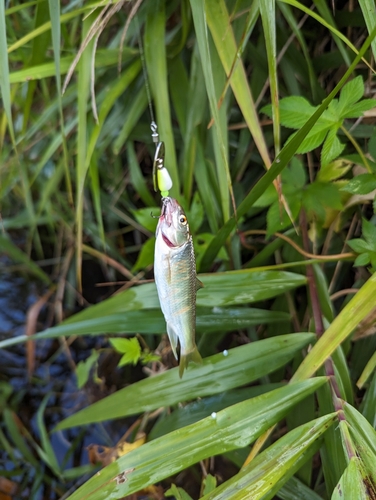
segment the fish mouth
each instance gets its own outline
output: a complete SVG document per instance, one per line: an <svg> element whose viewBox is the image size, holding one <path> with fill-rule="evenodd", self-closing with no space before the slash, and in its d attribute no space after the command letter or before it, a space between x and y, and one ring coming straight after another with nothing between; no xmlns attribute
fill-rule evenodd
<svg viewBox="0 0 376 500"><path fill-rule="evenodd" d="M163 215L164 220L169 227L172 225L172 215L175 208L172 198L168 197L163 198L162 217Z"/></svg>
<svg viewBox="0 0 376 500"><path fill-rule="evenodd" d="M165 242L168 247L172 248L176 247L175 246L167 237L163 232L162 230L161 232L162 238L164 242Z"/></svg>

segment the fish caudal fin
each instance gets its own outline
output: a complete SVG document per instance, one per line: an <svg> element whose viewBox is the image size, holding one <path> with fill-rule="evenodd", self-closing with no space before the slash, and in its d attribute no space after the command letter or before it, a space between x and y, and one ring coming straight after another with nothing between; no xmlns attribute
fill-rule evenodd
<svg viewBox="0 0 376 500"><path fill-rule="evenodd" d="M195 346L193 350L189 352L183 353L182 352L180 356L179 371L179 377L182 378L184 371L184 369L188 367L189 362L192 362L198 364L202 364L202 359L200 354L197 348L197 346Z"/></svg>

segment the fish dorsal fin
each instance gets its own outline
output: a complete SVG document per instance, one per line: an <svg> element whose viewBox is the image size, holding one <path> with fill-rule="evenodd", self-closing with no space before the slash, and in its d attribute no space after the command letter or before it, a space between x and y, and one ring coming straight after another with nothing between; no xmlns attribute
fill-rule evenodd
<svg viewBox="0 0 376 500"><path fill-rule="evenodd" d="M196 291L197 291L202 288L204 287L204 285L197 277L196 275Z"/></svg>
<svg viewBox="0 0 376 500"><path fill-rule="evenodd" d="M171 323L167 323L167 331L170 342L172 349L174 355L177 360L178 358L177 353L177 349L178 337Z"/></svg>

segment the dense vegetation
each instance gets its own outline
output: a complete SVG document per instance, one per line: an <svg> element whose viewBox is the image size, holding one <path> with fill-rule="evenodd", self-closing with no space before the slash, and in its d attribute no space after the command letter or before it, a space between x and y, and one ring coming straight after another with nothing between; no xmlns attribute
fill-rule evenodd
<svg viewBox="0 0 376 500"><path fill-rule="evenodd" d="M0 498L67 498L71 500L119 498L236 499L376 499L376 337L375 333L376 261L376 154L375 99L376 16L374 0L328 2L287 0L207 0L81 1L33 0L0 3L0 109L2 265L44 283L40 299L30 308L25 335L2 338L0 347L9 351L26 344L30 395L46 381L33 373L41 339L53 339L46 368L52 379L56 360L62 351L76 377L75 402L69 414L56 393L44 395L33 420L23 418L27 394L15 391L10 374L4 372L0 378L1 444ZM185 208L194 239L198 270L204 288L197 293L197 338L204 365L190 365L181 381L166 336L153 279L154 233L161 200L152 183L153 144L150 127L153 113L166 150L165 163L173 180L172 194ZM90 443L90 463L81 460L86 433L108 421L119 437ZM86 344L85 360L78 356L83 337L101 339L99 344ZM56 435L70 445L65 457L57 456ZM34 335L40 313L46 329ZM94 403L81 410L79 395ZM93 292L94 281L108 284Z"/></svg>

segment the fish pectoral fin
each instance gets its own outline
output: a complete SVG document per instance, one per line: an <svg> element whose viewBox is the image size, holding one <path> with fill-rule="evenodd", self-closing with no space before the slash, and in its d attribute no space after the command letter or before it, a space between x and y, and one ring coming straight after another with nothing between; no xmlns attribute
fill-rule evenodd
<svg viewBox="0 0 376 500"><path fill-rule="evenodd" d="M196 292L200 289L204 287L204 285L197 277L196 275Z"/></svg>
<svg viewBox="0 0 376 500"><path fill-rule="evenodd" d="M178 336L173 327L171 324L172 323L167 323L167 331L170 342L175 359L178 359L177 352Z"/></svg>

